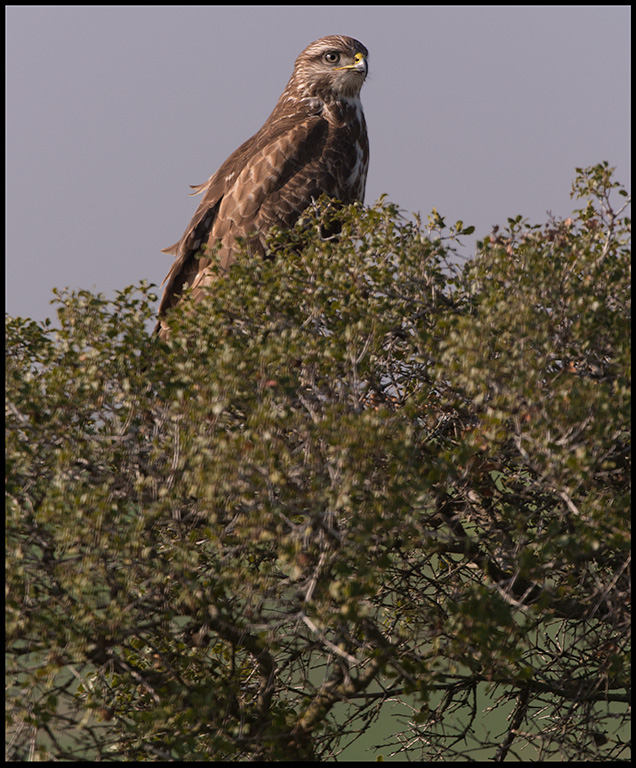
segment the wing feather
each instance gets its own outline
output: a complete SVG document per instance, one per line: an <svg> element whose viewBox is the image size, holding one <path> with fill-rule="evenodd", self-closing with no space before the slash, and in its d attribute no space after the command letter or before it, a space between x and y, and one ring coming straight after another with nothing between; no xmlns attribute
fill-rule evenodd
<svg viewBox="0 0 636 768"><path fill-rule="evenodd" d="M196 188L203 197L188 227L179 241L163 252L177 256L164 282L166 286L159 310L160 316L177 303L186 283L194 287L202 286L211 259L204 257L196 258L202 247L220 242L222 246L217 257L224 269L230 265L236 237L246 238L262 231L258 213L268 197L285 186L304 168L321 156L328 129L328 123L315 114L300 120L296 117L280 121L265 132L261 131L238 148L209 180ZM256 250L262 251L262 243L255 239L254 244Z"/></svg>

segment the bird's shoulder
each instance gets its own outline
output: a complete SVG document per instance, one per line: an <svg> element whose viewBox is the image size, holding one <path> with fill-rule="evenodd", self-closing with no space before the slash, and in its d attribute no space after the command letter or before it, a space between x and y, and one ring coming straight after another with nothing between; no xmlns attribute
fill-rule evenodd
<svg viewBox="0 0 636 768"><path fill-rule="evenodd" d="M258 131L234 151L212 176L207 181L195 188L194 194L203 193L201 204L208 208L217 204L220 199L235 183L246 169L264 163L269 164L271 173L276 173L278 167L284 160L288 161L294 156L306 153L309 148L316 143L320 136L327 132L328 122L320 112L308 110L297 114L284 114L270 118Z"/></svg>

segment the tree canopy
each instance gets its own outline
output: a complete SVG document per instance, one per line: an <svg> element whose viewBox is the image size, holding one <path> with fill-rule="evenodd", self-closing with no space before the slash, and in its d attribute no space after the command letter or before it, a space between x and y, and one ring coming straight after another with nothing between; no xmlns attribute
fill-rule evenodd
<svg viewBox="0 0 636 768"><path fill-rule="evenodd" d="M272 259L240 259L199 305L184 301L169 316L173 336L166 344L148 336L155 298L149 285L126 288L113 300L85 291L57 293L58 323L7 317L7 758L162 760L332 759L363 733L367 739L386 705L402 701L407 713L388 742L376 743L370 757L406 752L411 759L450 760L470 757L587 760L628 759L630 615L630 243L625 194L606 163L578 170L572 193L582 204L569 218L533 225L518 216L477 243L476 257L458 261L457 240L473 231L459 222L450 228L435 211L426 224L404 218L393 204L338 209L326 202L307 212L292 231L271 233ZM319 234L330 216L338 219L341 235L325 239Z"/></svg>

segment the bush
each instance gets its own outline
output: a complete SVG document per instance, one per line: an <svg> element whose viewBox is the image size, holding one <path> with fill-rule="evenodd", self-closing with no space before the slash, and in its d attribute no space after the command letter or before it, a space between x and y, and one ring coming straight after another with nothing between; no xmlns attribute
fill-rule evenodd
<svg viewBox="0 0 636 768"><path fill-rule="evenodd" d="M7 319L7 642L9 758L154 760L329 759L370 728L387 701L402 700L413 713L392 747L424 760L466 758L477 747L498 761L524 747L533 759L625 759L629 634L629 220L614 208L612 171L604 164L579 171L573 192L586 203L568 219L533 227L519 217L479 242L477 256L460 268L453 243L473 228L451 227L435 212L426 226L405 220L391 204L337 210L325 203L306 213L293 231L271 233L272 260L241 259L200 304L184 301L170 315L172 338L166 344L147 338L154 297L148 285L124 289L113 302L84 291L59 293L58 327L17 318ZM319 229L336 216L342 229L338 239L323 239ZM492 734L487 723L501 711L510 717ZM476 693L486 693L493 708L481 714Z"/></svg>

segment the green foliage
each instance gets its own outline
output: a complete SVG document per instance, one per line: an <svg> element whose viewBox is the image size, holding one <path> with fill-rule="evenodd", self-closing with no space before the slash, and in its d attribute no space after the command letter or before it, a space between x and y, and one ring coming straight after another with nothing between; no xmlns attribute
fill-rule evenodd
<svg viewBox="0 0 636 768"><path fill-rule="evenodd" d="M254 262L242 257L200 303L183 302L168 317L173 330L168 344L147 336L155 296L146 285L124 290L114 302L86 292L58 294L58 326L7 318L7 599L8 737L10 758L165 760L328 759L369 728L387 700L403 699L414 713L393 747L425 760L465 757L478 746L500 760L524 747L536 758L619 759L627 757L621 728L627 713L629 630L629 220L613 208L611 168L602 165L580 171L573 191L586 205L568 219L531 227L518 216L479 243L477 257L459 268L453 242L473 231L460 221L449 231L435 210L426 230L386 204L337 210L325 203L306 213L293 231L271 233L272 259ZM476 691L499 697L492 708L511 713L509 724L483 733ZM339 238L321 238L332 216L339 221Z"/></svg>

